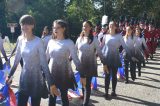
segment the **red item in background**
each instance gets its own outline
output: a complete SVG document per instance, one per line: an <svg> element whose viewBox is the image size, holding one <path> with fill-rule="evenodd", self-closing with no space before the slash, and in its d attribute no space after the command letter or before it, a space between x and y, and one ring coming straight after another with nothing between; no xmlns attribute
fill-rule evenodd
<svg viewBox="0 0 160 106"><path fill-rule="evenodd" d="M10 97L9 95L10 100L9 98L10 102L10 106L17 106L16 99L16 97L12 89L9 87L9 93Z"/></svg>
<svg viewBox="0 0 160 106"><path fill-rule="evenodd" d="M145 49L144 54L147 60L149 57L150 49L149 49L151 46L151 41L150 43L151 38L150 34L148 30L144 30L144 37L146 41L147 46L149 50L149 52L146 50Z"/></svg>

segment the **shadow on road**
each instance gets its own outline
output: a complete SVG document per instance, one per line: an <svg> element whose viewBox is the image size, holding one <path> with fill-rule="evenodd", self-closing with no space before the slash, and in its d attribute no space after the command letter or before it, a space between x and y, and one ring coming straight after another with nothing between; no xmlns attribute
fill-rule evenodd
<svg viewBox="0 0 160 106"><path fill-rule="evenodd" d="M151 60L156 61L160 61L160 59L158 59L155 57Z"/></svg>
<svg viewBox="0 0 160 106"><path fill-rule="evenodd" d="M120 101L125 101L129 102L143 105L148 106L160 106L160 104L152 102L150 102L139 99L136 98L123 95L119 95L116 97L112 99L122 100Z"/></svg>
<svg viewBox="0 0 160 106"><path fill-rule="evenodd" d="M155 73L147 72L141 72L143 76L143 73L146 74L148 74L160 76L160 74Z"/></svg>
<svg viewBox="0 0 160 106"><path fill-rule="evenodd" d="M160 70L160 68L148 66L145 66L145 68L147 68L155 70Z"/></svg>
<svg viewBox="0 0 160 106"><path fill-rule="evenodd" d="M152 88L160 89L160 87L158 87L151 85L140 82L130 82L130 84L132 84L144 86Z"/></svg>
<svg viewBox="0 0 160 106"><path fill-rule="evenodd" d="M146 64L156 65L160 65L160 63L154 62L147 62Z"/></svg>
<svg viewBox="0 0 160 106"><path fill-rule="evenodd" d="M102 97L103 97L103 96L105 93L98 90L92 90L91 96Z"/></svg>
<svg viewBox="0 0 160 106"><path fill-rule="evenodd" d="M152 78L144 76L142 77L145 77L145 78L139 77L138 80L143 80L147 81L160 82L160 80L159 80ZM147 79L145 79L146 77Z"/></svg>

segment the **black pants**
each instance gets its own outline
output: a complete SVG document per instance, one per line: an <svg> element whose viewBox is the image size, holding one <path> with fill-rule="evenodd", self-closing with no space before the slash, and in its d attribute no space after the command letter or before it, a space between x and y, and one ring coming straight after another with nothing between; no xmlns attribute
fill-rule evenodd
<svg viewBox="0 0 160 106"><path fill-rule="evenodd" d="M137 62L136 64L138 69L138 76L141 76L141 62Z"/></svg>
<svg viewBox="0 0 160 106"><path fill-rule="evenodd" d="M20 64L22 68L23 66L23 59L21 57Z"/></svg>
<svg viewBox="0 0 160 106"><path fill-rule="evenodd" d="M136 76L136 63L132 61L130 61L126 59L124 61L125 71L125 75L127 83L128 81L128 76L129 70L128 71L129 66L129 62L130 64L130 72L132 80L135 80Z"/></svg>
<svg viewBox="0 0 160 106"><path fill-rule="evenodd" d="M108 67L109 71L109 74L105 73L105 91L107 95L108 93L108 91L110 83L110 74L112 74L112 92L115 92L117 83L117 72L118 68L112 67Z"/></svg>
<svg viewBox="0 0 160 106"><path fill-rule="evenodd" d="M142 62L144 67L146 64L145 60Z"/></svg>
<svg viewBox="0 0 160 106"><path fill-rule="evenodd" d="M91 93L91 83L92 77L86 77L86 87L84 88L82 88L82 92L84 97L83 104L83 106L88 106Z"/></svg>
<svg viewBox="0 0 160 106"><path fill-rule="evenodd" d="M3 70L3 64L1 56L0 59L0 70Z"/></svg>
<svg viewBox="0 0 160 106"><path fill-rule="evenodd" d="M61 87L60 92L61 92L62 106L69 106L69 102L67 94L68 93L68 89L64 88L62 89ZM56 106L56 100L57 96L55 94L54 97L51 95L49 97L49 106Z"/></svg>
<svg viewBox="0 0 160 106"><path fill-rule="evenodd" d="M27 106L28 100L29 98L30 97L21 92L19 92L18 97L18 106ZM35 98L31 97L31 105L34 106L40 106L41 98L39 97L40 98Z"/></svg>

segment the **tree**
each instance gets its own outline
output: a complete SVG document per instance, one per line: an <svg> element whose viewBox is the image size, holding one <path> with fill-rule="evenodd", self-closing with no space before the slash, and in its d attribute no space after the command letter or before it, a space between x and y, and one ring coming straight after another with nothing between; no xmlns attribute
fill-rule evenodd
<svg viewBox="0 0 160 106"><path fill-rule="evenodd" d="M81 31L82 27L82 22L86 20L89 20L94 23L98 20L97 19L99 20L99 10L95 8L95 6L94 1L90 0L71 0L69 4L67 6L67 19L70 25L70 31L73 38L74 39L76 39L79 35Z"/></svg>
<svg viewBox="0 0 160 106"><path fill-rule="evenodd" d="M4 37L6 30L7 32L6 18L6 4L5 0L1 0L0 3L0 32L1 32L3 36L1 37Z"/></svg>
<svg viewBox="0 0 160 106"><path fill-rule="evenodd" d="M85 20L89 20L93 23L95 24L96 22L101 21L101 19L103 15L108 15L110 19L111 18L118 20L119 16L124 15L128 15L131 17L137 17L140 19L143 15L144 11L147 15L147 18L150 19L150 18L155 19L159 26L160 20L159 22L160 14L160 0L110 0L14 0L14 3L16 1L17 1L17 5L14 5L12 0L7 0L7 1L8 7L9 3L14 6L9 6L11 7L6 9L5 0L0 1L0 12L3 14L0 14L1 16L0 21L1 19L1 24L0 28L2 29L4 34L5 33L9 31L6 30L6 21L9 22L16 22L18 23L20 17L24 14L30 14L34 16L36 21L36 25L35 32L36 35L40 36L44 26L48 25L51 29L52 24L55 19L63 19L68 21L70 28L70 34L73 39L74 39L78 36L81 31L82 23ZM16 7L14 9L10 8L12 7ZM19 8L21 9L16 9Z"/></svg>

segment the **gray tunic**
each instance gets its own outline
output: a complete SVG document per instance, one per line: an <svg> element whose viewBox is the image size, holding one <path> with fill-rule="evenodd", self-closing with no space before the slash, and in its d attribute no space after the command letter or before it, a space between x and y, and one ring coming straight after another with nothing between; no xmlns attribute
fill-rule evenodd
<svg viewBox="0 0 160 106"><path fill-rule="evenodd" d="M52 35L49 35L45 36L41 38L43 40L45 51L47 48L47 46L49 41L52 37Z"/></svg>
<svg viewBox="0 0 160 106"><path fill-rule="evenodd" d="M146 44L145 40L142 36L141 38L139 37L138 37L135 44L136 56L136 57L140 62L144 61L144 51L142 47L142 43L147 51L148 49L148 48Z"/></svg>
<svg viewBox="0 0 160 106"><path fill-rule="evenodd" d="M105 65L106 63L108 67L114 67L116 68L121 67L121 63L119 53L119 47L122 45L124 49L128 52L129 56L130 56L129 50L128 49L125 43L121 34L112 35L108 34L107 34L104 39L105 44L104 45L102 49L102 52L105 58Z"/></svg>
<svg viewBox="0 0 160 106"><path fill-rule="evenodd" d="M96 52L99 55L103 63L104 58L102 54L101 49L100 49L98 40L95 36L91 44L88 43L88 37L79 37L76 42L76 46L78 50L78 55L82 65L82 69L85 73L86 76L97 76L97 67Z"/></svg>
<svg viewBox="0 0 160 106"><path fill-rule="evenodd" d="M78 58L76 49L74 43L70 39L66 39L62 40L51 39L48 44L46 52L47 58L48 61L49 59L49 68L53 77L55 81L56 86L59 88L73 88L73 72L71 67L71 63L69 59L69 56L71 56L73 60L74 64L75 64L78 71L82 71L80 69L80 62Z"/></svg>
<svg viewBox="0 0 160 106"><path fill-rule="evenodd" d="M124 41L127 47L130 52L132 57L135 57L135 46L137 39L136 35L135 37L134 35L132 39L132 36L129 36L127 39L124 35L123 39L124 37ZM126 50L123 50L123 53L124 59L129 59L129 57L127 55Z"/></svg>
<svg viewBox="0 0 160 106"><path fill-rule="evenodd" d="M21 74L20 79L19 91L22 92L23 92L27 95L31 96L32 97L42 97L43 92L44 84L45 83L42 75L42 71L44 72L48 82L51 86L53 84L53 80L51 77L49 70L45 53L43 43L41 39L35 36L35 37L33 40L29 41L23 40L25 39L19 40L19 42L16 51L16 55L15 57L14 64L9 75L10 78L14 73L21 58L22 57L24 63Z"/></svg>

